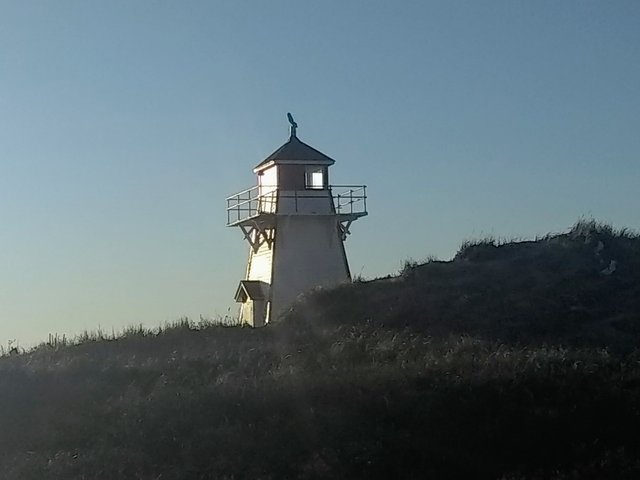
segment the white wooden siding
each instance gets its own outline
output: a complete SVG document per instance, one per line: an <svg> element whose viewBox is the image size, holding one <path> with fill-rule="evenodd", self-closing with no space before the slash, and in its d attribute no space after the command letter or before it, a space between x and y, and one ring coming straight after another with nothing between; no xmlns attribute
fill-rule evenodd
<svg viewBox="0 0 640 480"><path fill-rule="evenodd" d="M333 213L332 200L329 190L310 190L290 191L283 190L278 193L278 204L277 208L278 214L305 215L328 215Z"/></svg>
<svg viewBox="0 0 640 480"><path fill-rule="evenodd" d="M250 251L246 279L249 280L258 280L270 284L272 276L272 269L273 249L269 247L265 241L254 254L252 247Z"/></svg>
<svg viewBox="0 0 640 480"><path fill-rule="evenodd" d="M278 233L275 240L275 252L271 292L272 310L272 320L284 311L300 294L318 286L327 287L350 281L350 277L343 243L337 228L336 216L278 216L276 228Z"/></svg>

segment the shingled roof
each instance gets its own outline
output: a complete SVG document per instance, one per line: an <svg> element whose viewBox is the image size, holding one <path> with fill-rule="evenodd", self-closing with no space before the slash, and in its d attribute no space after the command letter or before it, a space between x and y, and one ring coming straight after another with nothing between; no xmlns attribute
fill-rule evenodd
<svg viewBox="0 0 640 480"><path fill-rule="evenodd" d="M242 280L240 282L235 295L236 302L245 302L248 298L252 300L263 300L267 298L269 285L265 282L254 280Z"/></svg>
<svg viewBox="0 0 640 480"><path fill-rule="evenodd" d="M335 163L333 159L301 141L293 134L288 141L256 166L254 170L258 170L270 163L305 163L325 165L331 165Z"/></svg>

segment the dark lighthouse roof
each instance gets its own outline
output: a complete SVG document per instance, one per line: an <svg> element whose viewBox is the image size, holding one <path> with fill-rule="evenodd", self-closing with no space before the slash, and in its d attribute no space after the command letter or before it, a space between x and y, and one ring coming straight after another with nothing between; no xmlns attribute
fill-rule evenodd
<svg viewBox="0 0 640 480"><path fill-rule="evenodd" d="M291 133L289 140L256 166L254 169L256 172L274 164L302 164L325 165L331 165L335 163L333 159L312 147L299 140L296 134L297 125L290 117L290 122L292 122Z"/></svg>

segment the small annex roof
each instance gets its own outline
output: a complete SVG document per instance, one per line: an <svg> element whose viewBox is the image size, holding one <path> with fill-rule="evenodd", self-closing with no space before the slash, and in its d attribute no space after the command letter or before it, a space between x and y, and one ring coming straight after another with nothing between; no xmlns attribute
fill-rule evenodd
<svg viewBox="0 0 640 480"><path fill-rule="evenodd" d="M268 290L269 285L265 282L254 280L242 280L240 282L235 295L235 301L243 303L248 299L255 300L263 300L267 298Z"/></svg>
<svg viewBox="0 0 640 480"><path fill-rule="evenodd" d="M267 166L280 163L297 164L333 165L336 161L321 152L299 140L296 133L297 125L289 113L288 115L291 126L291 134L289 140L256 166L254 169L255 172L262 170Z"/></svg>

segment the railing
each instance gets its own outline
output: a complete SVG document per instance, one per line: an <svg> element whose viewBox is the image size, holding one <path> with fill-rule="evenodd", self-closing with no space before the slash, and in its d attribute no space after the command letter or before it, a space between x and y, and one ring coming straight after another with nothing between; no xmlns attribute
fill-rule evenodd
<svg viewBox="0 0 640 480"><path fill-rule="evenodd" d="M279 198L282 203L287 203L287 214L303 212L307 213L307 209L302 207L305 200L327 198L320 193L328 191L323 189L313 189L288 191L280 191L279 196L277 187L257 185L227 198L227 226L235 225L245 220L253 218L263 214L276 214L276 202ZM342 186L331 186L329 190L336 214L345 215L363 216L367 214L366 197L366 185L344 185Z"/></svg>
<svg viewBox="0 0 640 480"><path fill-rule="evenodd" d="M273 187L269 188L262 186L254 186L227 198L227 225L232 225L243 220L257 216L261 213L271 213L275 212L277 194L277 190Z"/></svg>
<svg viewBox="0 0 640 480"><path fill-rule="evenodd" d="M365 185L347 185L343 186L332 186L331 189L336 213L341 214L367 214L367 209L366 202L367 198ZM335 193L335 189L339 189L339 193Z"/></svg>

